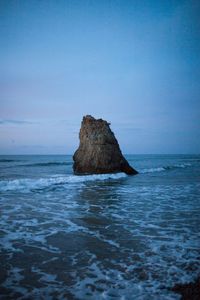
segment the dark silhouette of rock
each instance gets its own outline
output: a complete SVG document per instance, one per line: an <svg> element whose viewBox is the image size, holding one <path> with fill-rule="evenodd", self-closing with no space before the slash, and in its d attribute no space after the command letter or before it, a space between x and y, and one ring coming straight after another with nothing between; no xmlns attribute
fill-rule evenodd
<svg viewBox="0 0 200 300"><path fill-rule="evenodd" d="M200 298L200 278L197 278L195 282L191 283L181 284L176 284L171 290L182 295L181 298L181 300L199 300Z"/></svg>
<svg viewBox="0 0 200 300"><path fill-rule="evenodd" d="M83 117L83 118L79 135L80 141L79 147L74 154L73 158L74 162L73 168L75 174L79 175L84 174L99 174L112 173L123 172L130 175L134 175L139 173L131 167L127 161L123 156L120 149L118 142L110 128L110 123L104 120L100 119L96 119L89 115Z"/></svg>

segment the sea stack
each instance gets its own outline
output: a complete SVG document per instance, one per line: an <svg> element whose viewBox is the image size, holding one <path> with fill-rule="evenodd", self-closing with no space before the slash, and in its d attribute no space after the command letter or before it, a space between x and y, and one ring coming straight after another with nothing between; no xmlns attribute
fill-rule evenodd
<svg viewBox="0 0 200 300"><path fill-rule="evenodd" d="M118 142L110 128L110 123L104 120L100 119L96 119L89 115L83 116L83 118L79 135L80 143L79 147L76 151L73 156L74 163L73 168L75 175L94 174L101 174L123 172L129 175L134 175L138 173L135 169L132 168L122 154Z"/></svg>

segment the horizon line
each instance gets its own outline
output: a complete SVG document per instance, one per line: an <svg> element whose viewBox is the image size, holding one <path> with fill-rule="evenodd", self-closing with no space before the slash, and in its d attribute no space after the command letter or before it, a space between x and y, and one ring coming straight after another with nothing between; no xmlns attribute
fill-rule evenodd
<svg viewBox="0 0 200 300"><path fill-rule="evenodd" d="M46 154L30 153L21 154L23 153L19 154L0 154L0 156L29 156L33 155L40 156L50 156L55 155L60 156L58 155L62 156L64 155L68 156L72 156L75 154L73 153L74 154L68 153L69 154L63 153L50 153ZM200 153L123 153L123 155L200 155Z"/></svg>

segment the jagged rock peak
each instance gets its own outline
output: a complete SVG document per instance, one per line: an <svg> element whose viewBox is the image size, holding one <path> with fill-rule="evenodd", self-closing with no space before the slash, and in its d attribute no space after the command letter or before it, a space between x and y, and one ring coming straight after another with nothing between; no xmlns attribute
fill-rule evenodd
<svg viewBox="0 0 200 300"><path fill-rule="evenodd" d="M139 173L131 167L123 156L120 149L118 142L110 128L110 123L102 119L96 119L90 115L83 116L83 118L79 135L80 142L79 147L75 153L73 157L74 161L73 169L75 174L79 175L84 174L98 174L111 173L124 172L131 175Z"/></svg>

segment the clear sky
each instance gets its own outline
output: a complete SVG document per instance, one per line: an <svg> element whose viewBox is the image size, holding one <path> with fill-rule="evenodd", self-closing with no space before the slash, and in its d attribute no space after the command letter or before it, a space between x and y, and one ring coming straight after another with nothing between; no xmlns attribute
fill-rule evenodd
<svg viewBox="0 0 200 300"><path fill-rule="evenodd" d="M124 153L200 153L200 1L183 0L143 0L97 0L21 1L0 1L0 154L72 154L78 145L78 134L82 117L87 114L109 121Z"/></svg>

